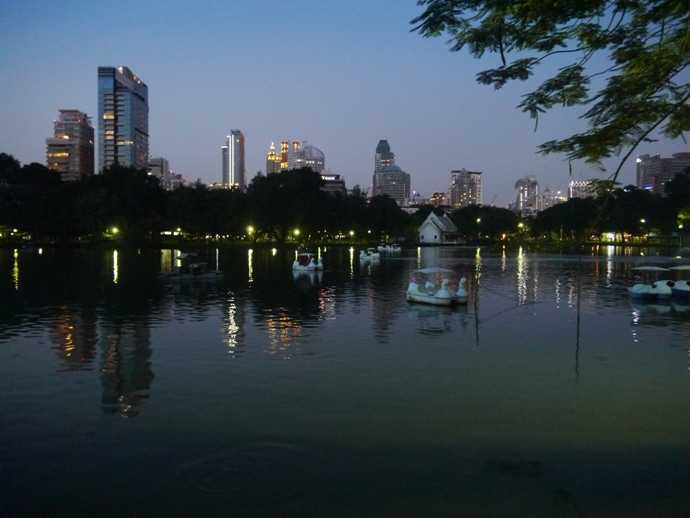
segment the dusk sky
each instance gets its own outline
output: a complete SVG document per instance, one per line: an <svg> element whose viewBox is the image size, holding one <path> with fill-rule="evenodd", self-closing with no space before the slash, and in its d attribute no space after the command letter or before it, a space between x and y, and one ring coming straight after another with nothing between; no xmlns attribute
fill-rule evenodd
<svg viewBox="0 0 690 518"><path fill-rule="evenodd" d="M148 1L92 1L4 0L0 5L0 152L11 154L23 164L34 162L45 164L45 139L53 135L53 122L62 108L86 111L97 128L97 67L102 66L128 66L149 88L150 155L168 158L171 169L192 181L199 179L208 184L221 181L221 148L230 129L239 129L245 134L248 181L265 168L266 154L272 141L306 141L324 152L328 172L342 174L349 189L357 183L365 189L371 185L377 141L387 139L399 167L411 175L411 187L425 197L448 188L451 170L464 169L483 173L483 203L505 206L514 199L515 180L535 174L541 190L566 191L569 181L604 177L585 164L574 164L571 177L564 157L536 155L537 146L544 141L568 136L585 128L574 109L557 109L545 115L538 124L516 108L522 95L538 83L532 82L510 85L498 91L475 83L476 72L498 65L498 57L489 54L481 60L447 50L446 38L425 39L411 31L410 21L423 11L414 0L353 0L341 2L322 0ZM633 154L661 154L664 158L689 149L687 144L681 140L647 143ZM635 182L634 155L619 179L625 185Z"/></svg>

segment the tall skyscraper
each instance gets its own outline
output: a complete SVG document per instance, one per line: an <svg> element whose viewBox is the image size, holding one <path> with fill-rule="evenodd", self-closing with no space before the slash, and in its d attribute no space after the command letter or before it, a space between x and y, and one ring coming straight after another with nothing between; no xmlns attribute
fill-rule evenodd
<svg viewBox="0 0 690 518"><path fill-rule="evenodd" d="M524 216L532 215L540 210L539 203L539 188L537 180L534 175L530 175L517 181L515 185L516 197L516 201L514 210Z"/></svg>
<svg viewBox="0 0 690 518"><path fill-rule="evenodd" d="M222 187L227 188L236 187L241 190L245 190L245 142L243 133L239 130L231 130L229 135L227 135L226 142L221 148L222 154Z"/></svg>
<svg viewBox="0 0 690 518"><path fill-rule="evenodd" d="M476 172L468 171L463 168L462 170L455 170L451 171L450 202L451 206L456 207L465 207L471 205L482 205L482 172Z"/></svg>
<svg viewBox="0 0 690 518"><path fill-rule="evenodd" d="M279 173L281 169L281 155L277 153L274 143L272 143L267 153L266 166L266 174Z"/></svg>
<svg viewBox="0 0 690 518"><path fill-rule="evenodd" d="M141 169L147 167L149 150L148 99L148 87L126 67L98 67L98 170L116 163Z"/></svg>
<svg viewBox="0 0 690 518"><path fill-rule="evenodd" d="M375 170L373 176L371 196L376 196L385 194L396 200L401 205L411 196L411 188L410 175L402 170L395 163L395 155L391 152L389 144L387 140L380 140L377 146L375 156Z"/></svg>
<svg viewBox="0 0 690 518"><path fill-rule="evenodd" d="M75 181L94 174L94 129L88 116L79 110L60 110L59 118L54 121L54 138L46 138L47 154L47 167L60 172L63 181Z"/></svg>
<svg viewBox="0 0 690 518"><path fill-rule="evenodd" d="M380 140L378 144L376 149L375 160L375 173L382 171L386 167L391 165L395 165L395 155L391 152L389 144L387 140Z"/></svg>

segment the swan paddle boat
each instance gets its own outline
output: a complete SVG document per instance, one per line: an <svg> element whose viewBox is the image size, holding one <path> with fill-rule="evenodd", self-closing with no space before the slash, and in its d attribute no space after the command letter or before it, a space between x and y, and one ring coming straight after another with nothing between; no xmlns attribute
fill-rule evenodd
<svg viewBox="0 0 690 518"><path fill-rule="evenodd" d="M668 268L654 266L641 266L632 269L639 271L646 272L646 277L645 282L637 283L627 289L632 299L640 300L650 300L669 299L672 294L672 288L676 283L671 280L655 280L650 282L649 275L654 272L658 277L659 272L670 271Z"/></svg>
<svg viewBox="0 0 690 518"><path fill-rule="evenodd" d="M323 266L322 259L319 257L317 258L315 253L303 251L298 253L294 262L293 263L293 271L307 271L322 270Z"/></svg>
<svg viewBox="0 0 690 518"><path fill-rule="evenodd" d="M365 250L361 250L359 255L360 261L379 261L381 256L377 249L372 247Z"/></svg>
<svg viewBox="0 0 690 518"><path fill-rule="evenodd" d="M466 304L468 299L468 294L465 288L466 280L464 277L459 281L457 290L453 291L450 286L448 278L444 276L453 272L453 270L433 267L413 271L406 295L408 301L413 302L444 306L448 306L458 304ZM434 279L440 277L444 277L440 283L435 282Z"/></svg>

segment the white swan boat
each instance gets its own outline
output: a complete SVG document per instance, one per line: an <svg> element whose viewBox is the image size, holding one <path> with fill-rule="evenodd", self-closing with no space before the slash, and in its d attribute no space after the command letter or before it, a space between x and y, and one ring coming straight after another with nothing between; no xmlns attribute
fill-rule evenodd
<svg viewBox="0 0 690 518"><path fill-rule="evenodd" d="M365 250L361 250L359 255L360 261L379 261L381 256L376 248L368 248Z"/></svg>
<svg viewBox="0 0 690 518"><path fill-rule="evenodd" d="M466 304L468 299L468 294L465 288L466 280L464 277L459 281L457 290L453 291L450 287L448 278L444 278L439 284L433 281L434 276L442 276L453 272L451 269L435 268L429 268L414 270L407 290L406 295L408 301L435 305L447 306L457 304Z"/></svg>
<svg viewBox="0 0 690 518"><path fill-rule="evenodd" d="M294 262L293 263L293 271L306 271L323 270L323 265L322 260L319 256L318 259L315 254L311 252L302 252L298 253Z"/></svg>
<svg viewBox="0 0 690 518"><path fill-rule="evenodd" d="M650 300L669 299L672 294L672 288L676 283L671 280L656 280L650 283L649 276L651 272L658 274L663 271L668 271L670 269L656 266L640 266L632 269L646 272L647 277L645 282L639 282L628 288L631 298L638 300Z"/></svg>

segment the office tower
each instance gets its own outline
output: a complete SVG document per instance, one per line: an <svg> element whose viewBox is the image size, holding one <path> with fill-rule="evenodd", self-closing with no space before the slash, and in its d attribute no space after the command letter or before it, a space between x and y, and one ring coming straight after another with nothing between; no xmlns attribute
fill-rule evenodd
<svg viewBox="0 0 690 518"><path fill-rule="evenodd" d="M280 166L281 170L287 170L289 167L289 142L285 141L281 141L281 164Z"/></svg>
<svg viewBox="0 0 690 518"><path fill-rule="evenodd" d="M538 206L539 198L539 190L538 183L535 176L531 175L517 181L515 185L516 197L515 211L524 216L534 215L541 208Z"/></svg>
<svg viewBox="0 0 690 518"><path fill-rule="evenodd" d="M411 193L410 184L410 175L402 170L396 165L390 165L385 167L379 172L375 174L375 183L372 196L386 195L395 200L400 205L404 204L405 200L409 198Z"/></svg>
<svg viewBox="0 0 690 518"><path fill-rule="evenodd" d="M389 144L387 140L380 140L378 144L376 149L375 160L375 173L382 171L386 167L391 165L395 165L395 155L391 152Z"/></svg>
<svg viewBox="0 0 690 518"><path fill-rule="evenodd" d="M126 67L98 67L98 169L100 173L106 167L115 164L139 169L146 168L149 156L148 87Z"/></svg>
<svg viewBox="0 0 690 518"><path fill-rule="evenodd" d="M666 183L674 179L675 176L685 171L690 165L690 152L680 152L672 155L672 158L662 158L659 154L652 156L645 154L637 157L637 187L655 192L662 196L666 196L665 187Z"/></svg>
<svg viewBox="0 0 690 518"><path fill-rule="evenodd" d="M569 182L568 187L568 199L579 198L596 197L596 192L591 181L587 180L574 180Z"/></svg>
<svg viewBox="0 0 690 518"><path fill-rule="evenodd" d="M59 110L60 114L58 119L54 121L54 138L46 138L47 154L47 167L60 172L62 181L73 181L92 176L94 172L94 129L88 116L83 112L76 110Z"/></svg>
<svg viewBox="0 0 690 518"><path fill-rule="evenodd" d="M274 143L272 143L267 153L266 166L266 175L273 173L278 173L281 169L281 155L277 153Z"/></svg>
<svg viewBox="0 0 690 518"><path fill-rule="evenodd" d="M147 165L149 174L158 178L161 186L166 189L170 189L171 185L171 181L169 163L167 159L160 157L155 158L151 158Z"/></svg>
<svg viewBox="0 0 690 518"><path fill-rule="evenodd" d="M451 185L449 190L450 198L450 205L457 208L472 205L482 205L482 173L478 172L468 171L464 169L451 171Z"/></svg>
<svg viewBox="0 0 690 518"><path fill-rule="evenodd" d="M321 175L323 182L321 190L329 194L334 195L339 195L346 196L347 192L345 181L340 174L325 173Z"/></svg>
<svg viewBox="0 0 690 518"><path fill-rule="evenodd" d="M325 157L324 153L314 146L304 141L301 146L298 141L293 141L289 147L288 162L288 169L299 169L307 167L320 174L324 172L325 168Z"/></svg>
<svg viewBox="0 0 690 518"><path fill-rule="evenodd" d="M222 148L222 184L223 188L230 188L235 187L241 190L245 190L245 142L243 133L239 130L231 130L229 135L227 135L226 142Z"/></svg>
<svg viewBox="0 0 690 518"><path fill-rule="evenodd" d="M410 175L402 170L395 163L395 155L390 151L390 147L387 140L380 140L376 148L375 161L375 170L373 175L372 190L372 197L386 194L395 200L401 205L410 197L411 189Z"/></svg>

